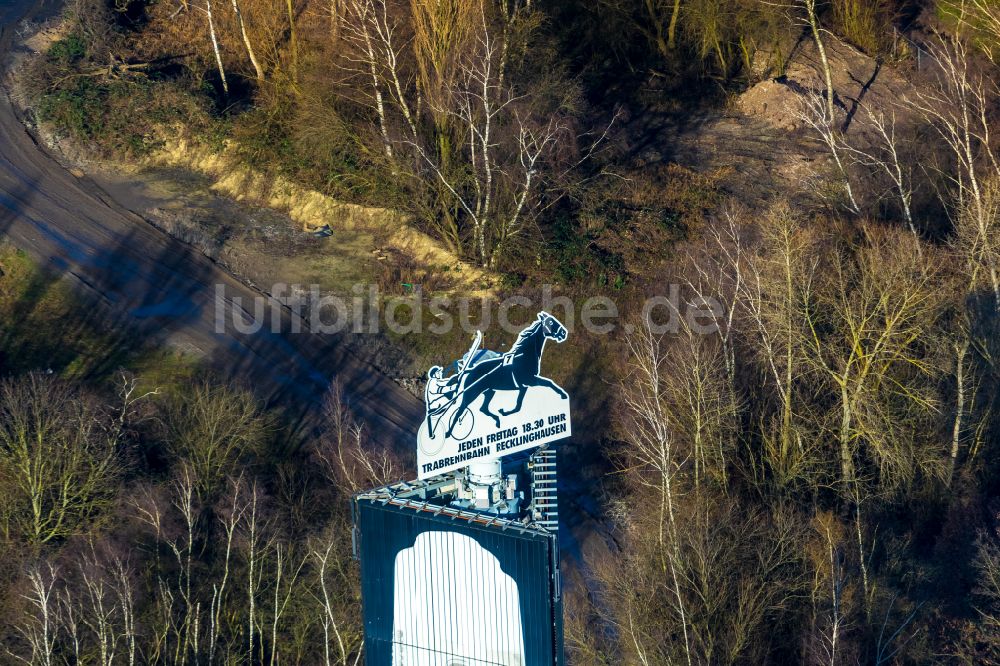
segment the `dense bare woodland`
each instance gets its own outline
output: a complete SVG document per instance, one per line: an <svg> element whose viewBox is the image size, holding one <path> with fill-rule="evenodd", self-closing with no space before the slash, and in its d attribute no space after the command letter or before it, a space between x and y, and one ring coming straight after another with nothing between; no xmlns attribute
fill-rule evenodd
<svg viewBox="0 0 1000 666"><path fill-rule="evenodd" d="M596 507L585 536L576 527L566 552L566 646L572 664L1000 664L1000 425L993 417L1000 380L1000 5L990 0L730 0L489 1L485 0L72 0L66 9L64 34L22 69L33 118L105 158L142 159L171 132L234 148L248 165L341 199L396 208L455 255L495 276L494 294L532 294L546 282L578 302L592 293L612 295L633 324L632 332L578 337L589 351L561 371L582 400L576 414L588 452L583 476ZM195 368L156 373L115 361L89 364L98 353L35 335L70 315L47 317L33 303L31 272L4 253L0 275L0 661L14 663L246 663L357 664L363 661L359 589L352 550L348 498L359 489L413 475L412 465L367 436L335 383L326 399L321 434L289 438L282 411ZM709 335L688 325L664 334L656 317L640 317L642 299L665 293L678 284L686 302L719 299ZM775 86L789 126L722 135L717 123L762 81ZM742 180L735 148L752 140L763 158L805 165L784 178ZM875 68L870 80L847 89L843 52ZM681 159L714 141L722 161ZM83 340L113 340L111 331L84 327ZM805 60L812 75L798 79L791 68Z"/></svg>

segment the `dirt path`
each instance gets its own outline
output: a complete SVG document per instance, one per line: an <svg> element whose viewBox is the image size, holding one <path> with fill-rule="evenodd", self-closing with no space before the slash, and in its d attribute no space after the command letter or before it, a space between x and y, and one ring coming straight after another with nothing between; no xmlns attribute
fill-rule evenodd
<svg viewBox="0 0 1000 666"><path fill-rule="evenodd" d="M245 307L261 294L247 288L198 251L164 233L126 209L92 180L73 176L31 138L17 116L5 90L0 97L0 236L36 258L42 265L96 295L117 312L125 314L139 333L197 354L222 375L247 382L265 399L281 404L302 406L302 418L313 422L320 399L334 377L343 382L353 407L378 441L408 443L422 414L419 402L361 358L351 353L339 337L309 333L308 322L299 321L302 334L272 333L266 325L256 334L240 334L230 324L217 333L216 318L221 312L229 323L242 315L238 298ZM56 1L16 0L0 9L0 59L7 59L21 21L54 9ZM291 331L293 314L282 308L279 315L282 331ZM217 297L217 286L224 288L224 297Z"/></svg>

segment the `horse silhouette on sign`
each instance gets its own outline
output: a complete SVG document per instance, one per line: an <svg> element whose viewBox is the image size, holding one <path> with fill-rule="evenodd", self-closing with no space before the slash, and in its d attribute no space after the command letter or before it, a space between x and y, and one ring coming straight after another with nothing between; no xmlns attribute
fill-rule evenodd
<svg viewBox="0 0 1000 666"><path fill-rule="evenodd" d="M511 416L521 410L527 389L531 387L546 387L554 391L563 399L567 399L569 395L551 380L539 375L542 354L546 340L551 339L559 343L567 338L567 329L553 316L545 312L540 312L535 321L521 332L509 351L501 356L482 360L462 370L453 381L453 393L445 406L428 412L429 431L433 433L431 417L457 403L449 421L446 437L451 438L454 429L472 403L482 395L483 401L478 411L492 418L496 426L500 428L500 416ZM498 414L490 411L490 404L497 391L514 391L518 391L515 407L508 410L500 409Z"/></svg>

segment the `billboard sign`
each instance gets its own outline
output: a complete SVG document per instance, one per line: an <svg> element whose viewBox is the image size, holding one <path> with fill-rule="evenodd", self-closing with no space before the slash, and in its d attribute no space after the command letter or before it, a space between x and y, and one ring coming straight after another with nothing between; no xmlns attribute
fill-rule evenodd
<svg viewBox="0 0 1000 666"><path fill-rule="evenodd" d="M357 541L360 553L366 664L372 666L552 666L561 665L562 619L558 587L556 534L498 523L485 525L447 515L378 500L360 499L356 501Z"/></svg>
<svg viewBox="0 0 1000 666"><path fill-rule="evenodd" d="M440 365L430 369L425 390L426 414L418 433L418 479L424 479L466 466L475 461L502 457L571 436L571 426L568 394L552 380L541 375L541 361L546 341L564 342L568 331L555 317L543 311L538 314L534 322L522 330L508 352L501 354L480 349L482 334L478 333L471 349L452 367L453 373L446 377Z"/></svg>

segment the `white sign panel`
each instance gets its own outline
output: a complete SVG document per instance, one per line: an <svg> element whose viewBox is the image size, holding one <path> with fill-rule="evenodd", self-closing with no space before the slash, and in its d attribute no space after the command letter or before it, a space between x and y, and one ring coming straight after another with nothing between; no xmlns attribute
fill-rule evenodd
<svg viewBox="0 0 1000 666"><path fill-rule="evenodd" d="M419 534L413 546L397 553L394 569L393 643L392 666L451 666L457 664L473 666L525 666L524 634L518 589L514 579L504 573L497 558L468 536L452 532L432 531ZM441 562L449 562L450 576L438 576Z"/></svg>
<svg viewBox="0 0 1000 666"><path fill-rule="evenodd" d="M455 373L446 378L441 367L436 366L429 371L425 395L427 413L418 433L418 477L422 479L467 466L472 462L505 456L571 436L571 426L568 395L559 385L539 373L546 340L565 341L568 331L556 318L541 311L535 321L521 332L509 351L502 355L478 350L481 333L470 350L459 363Z"/></svg>

